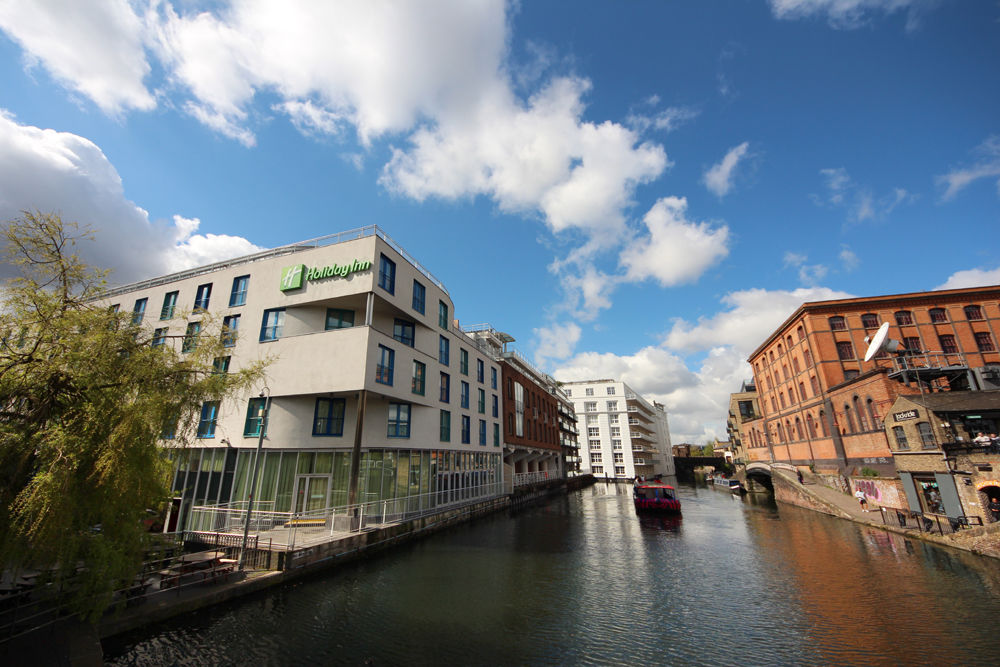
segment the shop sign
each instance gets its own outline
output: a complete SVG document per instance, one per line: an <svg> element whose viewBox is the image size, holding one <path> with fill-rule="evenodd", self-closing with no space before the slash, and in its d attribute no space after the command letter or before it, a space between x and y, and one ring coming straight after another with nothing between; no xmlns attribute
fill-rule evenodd
<svg viewBox="0 0 1000 667"><path fill-rule="evenodd" d="M892 414L895 421L898 422L915 419L918 418L919 414L917 410L914 409L905 411Z"/></svg>
<svg viewBox="0 0 1000 667"><path fill-rule="evenodd" d="M280 286L280 291L288 291L302 288L305 282L316 280L339 277L343 278L355 272L370 270L372 262L368 260L360 260L356 259L349 263L342 265L335 264L319 267L307 267L304 263L284 268L281 273Z"/></svg>

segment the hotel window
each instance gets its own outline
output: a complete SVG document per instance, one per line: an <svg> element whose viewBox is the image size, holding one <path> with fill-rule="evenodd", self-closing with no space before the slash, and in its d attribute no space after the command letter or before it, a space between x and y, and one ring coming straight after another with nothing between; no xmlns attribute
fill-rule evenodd
<svg viewBox="0 0 1000 667"><path fill-rule="evenodd" d="M224 347L232 347L236 344L240 319L240 315L232 315L224 317L222 331L220 339Z"/></svg>
<svg viewBox="0 0 1000 667"><path fill-rule="evenodd" d="M479 420L479 445L484 446L487 444L487 424L485 420Z"/></svg>
<svg viewBox="0 0 1000 667"><path fill-rule="evenodd" d="M572 390L568 389L565 390L565 395L568 397L572 397Z"/></svg>
<svg viewBox="0 0 1000 667"><path fill-rule="evenodd" d="M622 448L622 443L621 439L612 439L611 444L612 442L612 449L615 450L621 450Z"/></svg>
<svg viewBox="0 0 1000 667"><path fill-rule="evenodd" d="M585 419L587 425L593 424L597 424L598 423L598 419L597 415L586 415Z"/></svg>
<svg viewBox="0 0 1000 667"><path fill-rule="evenodd" d="M613 457L614 463L624 463L623 453L613 453Z"/></svg>
<svg viewBox="0 0 1000 667"><path fill-rule="evenodd" d="M485 367L483 359L477 359L477 382L482 383L485 381Z"/></svg>
<svg viewBox="0 0 1000 667"><path fill-rule="evenodd" d="M197 289L194 305L195 310L208 310L211 293L212 283L200 285Z"/></svg>
<svg viewBox="0 0 1000 667"><path fill-rule="evenodd" d="M136 299L133 311L132 322L135 326L142 322L147 302L147 298Z"/></svg>
<svg viewBox="0 0 1000 667"><path fill-rule="evenodd" d="M182 343L182 352L185 353L190 352L196 349L201 326L201 322L188 322L186 329L185 336Z"/></svg>
<svg viewBox="0 0 1000 667"><path fill-rule="evenodd" d="M197 438L214 438L217 421L219 401L210 401L203 404L197 430Z"/></svg>
<svg viewBox="0 0 1000 667"><path fill-rule="evenodd" d="M460 367L459 369L461 374L465 375L469 375L469 362L468 351L463 348L460 348Z"/></svg>
<svg viewBox="0 0 1000 667"><path fill-rule="evenodd" d="M317 398L315 406L312 436L343 436L343 430L346 405L345 399L339 398Z"/></svg>
<svg viewBox="0 0 1000 667"><path fill-rule="evenodd" d="M586 388L585 391L585 395L588 396L593 396L594 394L594 389L592 388Z"/></svg>
<svg viewBox="0 0 1000 667"><path fill-rule="evenodd" d="M461 444L470 444L471 440L471 422L470 417L466 415L461 415Z"/></svg>
<svg viewBox="0 0 1000 667"><path fill-rule="evenodd" d="M611 437L620 437L620 427L611 427L610 429L610 433Z"/></svg>
<svg viewBox="0 0 1000 667"><path fill-rule="evenodd" d="M412 393L420 395L425 395L425 387L426 367L424 363L414 360L413 363L413 372L411 388Z"/></svg>
<svg viewBox="0 0 1000 667"><path fill-rule="evenodd" d="M624 466L615 466L614 468L616 477L617 476L624 476L625 474L625 470Z"/></svg>
<svg viewBox="0 0 1000 667"><path fill-rule="evenodd" d="M402 343L411 347L414 347L414 323L410 321L396 318L394 321L393 338Z"/></svg>
<svg viewBox="0 0 1000 667"><path fill-rule="evenodd" d="M618 410L617 405L617 401L607 401L606 405L607 407L607 411L610 412L615 412Z"/></svg>
<svg viewBox="0 0 1000 667"><path fill-rule="evenodd" d="M425 301L426 291L425 286L414 279L413 284L412 307L414 311L424 315L425 312Z"/></svg>
<svg viewBox="0 0 1000 667"><path fill-rule="evenodd" d="M500 447L500 428L498 423L493 423L493 443L494 447Z"/></svg>
<svg viewBox="0 0 1000 667"><path fill-rule="evenodd" d="M600 449L600 441L598 440L589 440L588 443L588 448L594 450Z"/></svg>
<svg viewBox="0 0 1000 667"><path fill-rule="evenodd" d="M497 419L499 415L499 405L498 396L494 394L492 397L492 416Z"/></svg>
<svg viewBox="0 0 1000 667"><path fill-rule="evenodd" d="M619 422L619 415L617 414L611 414L608 418L609 424L618 424Z"/></svg>
<svg viewBox="0 0 1000 667"><path fill-rule="evenodd" d="M231 356L225 356L221 357L216 357L213 361L213 373L220 374L228 373L230 365Z"/></svg>
<svg viewBox="0 0 1000 667"><path fill-rule="evenodd" d="M334 308L328 308L326 313L325 330L330 330L353 327L355 314L353 310L340 309Z"/></svg>
<svg viewBox="0 0 1000 667"><path fill-rule="evenodd" d="M265 310L263 314L259 340L261 342L278 340L282 336L285 313L285 308L279 308Z"/></svg>
<svg viewBox="0 0 1000 667"><path fill-rule="evenodd" d="M498 374L496 368L491 367L491 388L496 390L498 386ZM567 392L567 396L569 395Z"/></svg>
<svg viewBox="0 0 1000 667"><path fill-rule="evenodd" d="M440 373L440 400L443 402L450 402L450 376L446 373Z"/></svg>
<svg viewBox="0 0 1000 667"><path fill-rule="evenodd" d="M974 332L974 336L977 347L980 352L992 352L996 351L995 345L989 332Z"/></svg>
<svg viewBox="0 0 1000 667"><path fill-rule="evenodd" d="M616 391L615 387L611 386L608 386L606 390L608 396L609 395L615 395Z"/></svg>
<svg viewBox="0 0 1000 667"><path fill-rule="evenodd" d="M466 381L461 381L460 386L460 407L464 409L468 409L469 407L470 396L469 395L469 385Z"/></svg>
<svg viewBox="0 0 1000 667"><path fill-rule="evenodd" d="M443 329L447 330L449 322L448 306L444 301L439 301L439 327Z"/></svg>
<svg viewBox="0 0 1000 667"><path fill-rule="evenodd" d="M596 401L594 402L584 402L584 412L597 412L597 405Z"/></svg>
<svg viewBox="0 0 1000 667"><path fill-rule="evenodd" d="M863 327L867 329L875 328L877 329L880 325L878 315L871 313L866 313L861 316L861 322Z"/></svg>
<svg viewBox="0 0 1000 667"><path fill-rule="evenodd" d="M229 306L234 307L245 305L250 275L245 275L234 278L230 297Z"/></svg>
<svg viewBox="0 0 1000 667"><path fill-rule="evenodd" d="M591 463L602 463L602 454L599 452L592 452L590 455L590 459Z"/></svg>
<svg viewBox="0 0 1000 667"><path fill-rule="evenodd" d="M524 437L524 419L525 413L524 392L524 388L520 383L514 382L515 396L514 400L515 414L515 430L514 432L517 437Z"/></svg>
<svg viewBox="0 0 1000 667"><path fill-rule="evenodd" d="M449 340L443 336L439 336L439 362L444 365L449 365L450 351Z"/></svg>
<svg viewBox="0 0 1000 667"><path fill-rule="evenodd" d="M958 353L958 349L954 335L947 334L938 336L942 352L950 354Z"/></svg>
<svg viewBox="0 0 1000 667"><path fill-rule="evenodd" d="M854 359L854 353L852 344L848 341L840 341L836 343L837 352L839 360L849 360Z"/></svg>
<svg viewBox="0 0 1000 667"><path fill-rule="evenodd" d="M378 285L390 294L394 294L395 280L395 271L396 267L395 263L383 254L380 257L380 263Z"/></svg>
<svg viewBox="0 0 1000 667"><path fill-rule="evenodd" d="M900 449L909 449L908 441L905 432L904 428L900 426L894 426L892 430L898 447Z"/></svg>
<svg viewBox="0 0 1000 667"><path fill-rule="evenodd" d="M485 414L486 408L486 397L485 390L480 388L478 391L478 412L481 414Z"/></svg>
<svg viewBox="0 0 1000 667"><path fill-rule="evenodd" d="M388 412L387 437L392 438L409 438L410 434L410 404L404 403L389 403Z"/></svg>
<svg viewBox="0 0 1000 667"><path fill-rule="evenodd" d="M599 432L599 427L588 427L587 432L588 430L588 437L599 437L600 433Z"/></svg>
<svg viewBox="0 0 1000 667"><path fill-rule="evenodd" d="M178 291L174 291L166 294L161 308L160 319L163 320L167 320L173 318L178 298Z"/></svg>
<svg viewBox="0 0 1000 667"><path fill-rule="evenodd" d="M167 336L168 328L164 327L155 329L152 337L151 346L154 347L163 346L165 342Z"/></svg>
<svg viewBox="0 0 1000 667"><path fill-rule="evenodd" d="M916 424L921 439L922 449L935 449L936 447L930 424L927 422L919 422Z"/></svg>
<svg viewBox="0 0 1000 667"><path fill-rule="evenodd" d="M938 323L947 322L947 318L946 311L942 308L933 308L929 310L930 321L933 323Z"/></svg>
<svg viewBox="0 0 1000 667"><path fill-rule="evenodd" d="M440 410L440 417L439 440L442 442L450 442L451 413L447 410Z"/></svg>
<svg viewBox="0 0 1000 667"><path fill-rule="evenodd" d="M913 319L912 312L908 311L896 311L894 315L897 326L912 325L913 323Z"/></svg>
<svg viewBox="0 0 1000 667"><path fill-rule="evenodd" d="M262 398L258 397L249 399L247 413L245 421L244 433L244 437L259 436L262 423L264 422L264 415L267 398ZM266 436L266 423L264 426Z"/></svg>
<svg viewBox="0 0 1000 667"><path fill-rule="evenodd" d="M829 317L829 322L831 330L845 330L847 329L845 317L840 316Z"/></svg>
<svg viewBox="0 0 1000 667"><path fill-rule="evenodd" d="M905 350L913 352L920 352L921 348L920 337L903 337L903 346Z"/></svg>
<svg viewBox="0 0 1000 667"><path fill-rule="evenodd" d="M981 306L977 305L970 305L963 308L967 320L980 320L984 319L982 311Z"/></svg>
<svg viewBox="0 0 1000 667"><path fill-rule="evenodd" d="M376 382L392 386L393 382L394 350L379 344L379 358L376 370Z"/></svg>
<svg viewBox="0 0 1000 667"><path fill-rule="evenodd" d="M599 466L592 466L592 473L597 474L602 474L603 472L603 466L597 465Z"/></svg>

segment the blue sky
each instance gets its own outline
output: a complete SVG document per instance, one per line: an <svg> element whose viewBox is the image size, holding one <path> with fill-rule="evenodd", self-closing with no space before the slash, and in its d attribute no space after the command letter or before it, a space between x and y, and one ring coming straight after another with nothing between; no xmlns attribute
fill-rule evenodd
<svg viewBox="0 0 1000 667"><path fill-rule="evenodd" d="M490 323L516 337L518 350L560 380L617 377L668 408L675 443L723 436L728 397L749 374L745 356L803 301L1000 282L1000 4L922 0L749 0L725 2L372 2L368 3L0 0L0 220L26 209L53 210L98 230L88 260L115 270L112 282L124 282L364 225L378 224L448 286L462 324Z"/></svg>

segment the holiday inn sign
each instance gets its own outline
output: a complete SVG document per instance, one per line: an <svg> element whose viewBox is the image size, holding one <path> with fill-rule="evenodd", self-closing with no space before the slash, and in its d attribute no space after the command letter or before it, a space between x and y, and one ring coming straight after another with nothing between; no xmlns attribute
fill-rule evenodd
<svg viewBox="0 0 1000 667"><path fill-rule="evenodd" d="M284 268L281 275L280 286L281 292L303 288L304 282L315 280L337 277L346 277L354 272L370 270L372 261L355 259L351 263L343 265L334 264L321 267L307 268L305 264L300 264Z"/></svg>

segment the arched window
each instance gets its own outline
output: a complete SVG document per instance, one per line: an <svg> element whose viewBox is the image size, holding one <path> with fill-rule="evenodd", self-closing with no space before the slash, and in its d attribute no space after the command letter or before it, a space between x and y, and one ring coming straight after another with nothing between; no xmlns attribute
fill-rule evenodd
<svg viewBox="0 0 1000 667"><path fill-rule="evenodd" d="M794 372L797 374L799 373L801 369L799 363L798 358L793 356L792 360L792 364Z"/></svg>
<svg viewBox="0 0 1000 667"><path fill-rule="evenodd" d="M783 363L782 370L784 378L786 381L790 378L788 365Z"/></svg>
<svg viewBox="0 0 1000 667"><path fill-rule="evenodd" d="M804 440L804 435L802 427L801 419L796 415L795 422L796 433L799 440Z"/></svg>
<svg viewBox="0 0 1000 667"><path fill-rule="evenodd" d="M865 313L867 314L862 314L861 319L862 326L867 329L871 329L873 328L877 329L880 325L878 316L873 313Z"/></svg>
<svg viewBox="0 0 1000 667"><path fill-rule="evenodd" d="M967 320L980 320L984 319L981 306L977 305L969 305L964 308L964 312Z"/></svg>
<svg viewBox="0 0 1000 667"><path fill-rule="evenodd" d="M942 323L947 322L947 317L945 309L941 308L931 308L929 311L929 316L932 323Z"/></svg>
<svg viewBox="0 0 1000 667"><path fill-rule="evenodd" d="M827 416L824 410L820 410L819 415L819 420L820 430L821 436L826 437L828 434Z"/></svg>
<svg viewBox="0 0 1000 667"><path fill-rule="evenodd" d="M846 403L842 405L844 409L845 419L846 433L852 433L856 432L856 430L851 412L850 406Z"/></svg>
<svg viewBox="0 0 1000 667"><path fill-rule="evenodd" d="M778 443L783 443L784 441L783 432L783 428L781 422L779 421L776 426L775 432Z"/></svg>
<svg viewBox="0 0 1000 667"><path fill-rule="evenodd" d="M807 413L806 419L807 431L810 438L815 438L816 434L815 425L811 413Z"/></svg>
<svg viewBox="0 0 1000 667"><path fill-rule="evenodd" d="M804 332L804 328L800 325L797 329L797 337L799 341L800 341L804 340L805 336Z"/></svg>
<svg viewBox="0 0 1000 667"><path fill-rule="evenodd" d="M790 351L793 346L793 343L792 338L790 335L786 337L786 341L788 350Z"/></svg>
<svg viewBox="0 0 1000 667"><path fill-rule="evenodd" d="M894 313L897 326L912 325L913 323L913 316L911 311L900 310Z"/></svg>
<svg viewBox="0 0 1000 667"><path fill-rule="evenodd" d="M779 357L783 355L783 349L781 343L779 343L777 347L777 353Z"/></svg>
<svg viewBox="0 0 1000 667"><path fill-rule="evenodd" d="M794 431L792 430L792 426L790 421L786 419L785 425L787 438L790 443L794 438Z"/></svg>
<svg viewBox="0 0 1000 667"><path fill-rule="evenodd" d="M877 430L882 428L880 418L875 409L874 400L867 396L866 403L867 412L873 429Z"/></svg>
<svg viewBox="0 0 1000 667"><path fill-rule="evenodd" d="M847 330L846 319L842 316L834 316L829 318L829 323L830 329L835 331L840 330Z"/></svg>
<svg viewBox="0 0 1000 667"><path fill-rule="evenodd" d="M859 396L855 395L852 400L855 415L861 431L869 431L866 414L864 412L861 408Z"/></svg>
<svg viewBox="0 0 1000 667"><path fill-rule="evenodd" d="M812 360L810 351L806 348L803 352L804 363L806 367L812 367Z"/></svg>

